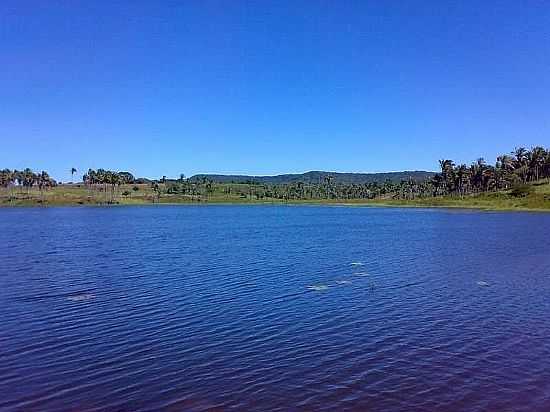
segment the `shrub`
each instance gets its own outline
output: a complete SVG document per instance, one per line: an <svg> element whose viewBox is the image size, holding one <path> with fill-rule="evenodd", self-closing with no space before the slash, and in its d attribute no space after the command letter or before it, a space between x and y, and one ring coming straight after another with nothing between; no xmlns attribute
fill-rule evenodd
<svg viewBox="0 0 550 412"><path fill-rule="evenodd" d="M514 185L510 193L511 196L516 197L525 197L529 195L532 191L532 187L526 184L516 184L518 185Z"/></svg>

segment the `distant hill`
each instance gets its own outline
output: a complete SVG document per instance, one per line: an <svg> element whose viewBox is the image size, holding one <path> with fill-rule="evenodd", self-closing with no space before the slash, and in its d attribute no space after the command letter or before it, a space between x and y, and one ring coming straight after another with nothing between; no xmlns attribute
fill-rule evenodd
<svg viewBox="0 0 550 412"><path fill-rule="evenodd" d="M360 184L377 182L382 183L388 180L394 182L398 182L411 178L416 181L422 181L430 178L434 176L436 172L422 171L410 171L375 173L347 173L316 171L310 171L302 174L284 174L272 176L227 175L215 174L198 174L191 177L190 181L197 181L206 178L218 183L248 183L252 182L266 184L285 184L298 182L309 183L316 183L323 182L324 178L329 175L333 178L333 183L351 183Z"/></svg>

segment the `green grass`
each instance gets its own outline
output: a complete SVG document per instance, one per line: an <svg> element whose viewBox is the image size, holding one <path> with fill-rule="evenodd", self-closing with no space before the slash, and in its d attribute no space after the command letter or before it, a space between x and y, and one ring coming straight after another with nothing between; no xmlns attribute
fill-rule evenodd
<svg viewBox="0 0 550 412"><path fill-rule="evenodd" d="M529 193L523 197L516 197L511 194L511 190L496 192L474 194L462 197L456 196L452 196L430 198L409 200L374 200L373 203L390 205L426 207L444 207L473 208L491 210L503 210L550 211L550 184L545 181L531 184Z"/></svg>
<svg viewBox="0 0 550 412"><path fill-rule="evenodd" d="M343 199L317 200L295 200L286 202L279 199L269 198L257 199L250 195L250 186L246 184L215 184L212 191L209 195L195 196L176 194L163 194L160 200L162 204L271 204L312 204L374 206L435 207L470 208L496 210L550 211L550 184L546 179L530 185L529 193L523 197L515 197L508 191L475 194L462 197L454 196L428 198L409 200L379 199L371 200L347 200ZM5 189L0 189L0 206L24 206L99 205L106 204L110 197L109 189L106 197L104 192L98 188L90 192L85 186L76 185L61 185L41 193L34 188L30 193L16 189L9 190ZM131 190L135 185L124 185L117 189L116 204L127 205L133 205L152 204L157 202L155 194L149 185L138 185L139 191ZM121 195L126 191L130 192L128 196Z"/></svg>

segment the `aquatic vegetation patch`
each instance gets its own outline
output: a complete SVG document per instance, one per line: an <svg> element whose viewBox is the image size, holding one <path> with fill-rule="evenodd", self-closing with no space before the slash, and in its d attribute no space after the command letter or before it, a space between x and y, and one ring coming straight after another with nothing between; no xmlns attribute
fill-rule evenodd
<svg viewBox="0 0 550 412"><path fill-rule="evenodd" d="M77 302L88 301L96 297L95 296L93 293L81 293L83 294L78 294L67 297L67 300L74 302Z"/></svg>
<svg viewBox="0 0 550 412"><path fill-rule="evenodd" d="M309 290L316 291L324 291L328 289L329 287L328 285L318 284L316 285L311 285L307 286L308 291Z"/></svg>
<svg viewBox="0 0 550 412"><path fill-rule="evenodd" d="M372 281L369 281L367 285L367 290L372 291L377 287L376 283Z"/></svg>

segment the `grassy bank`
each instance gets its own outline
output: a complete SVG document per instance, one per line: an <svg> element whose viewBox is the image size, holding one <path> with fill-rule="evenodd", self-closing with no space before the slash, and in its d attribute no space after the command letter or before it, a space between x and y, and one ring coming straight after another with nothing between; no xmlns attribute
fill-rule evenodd
<svg viewBox="0 0 550 412"><path fill-rule="evenodd" d="M408 200L385 198L368 200L358 199L351 200L343 199L284 200L273 198L255 196L253 185L241 184L215 184L208 194L187 195L163 193L159 196L149 185L122 185L112 192L110 188L98 187L92 190L81 184L67 185L60 185L41 192L35 189L27 191L18 188L4 189L0 192L0 206L73 206L83 205L94 206L111 204L126 205L161 204L314 204L341 204L363 206L441 207L486 209L487 210L550 211L550 182L541 181L530 185L527 191L519 196L507 191L474 194L462 197L458 196L437 197Z"/></svg>
<svg viewBox="0 0 550 412"><path fill-rule="evenodd" d="M408 200L374 200L369 202L382 205L417 207L439 207L470 208L492 210L501 210L550 211L550 184L547 182L539 182L529 185L529 192L521 196L516 196L512 194L510 190L504 191L474 194L462 197L456 196L450 197L450 196Z"/></svg>

